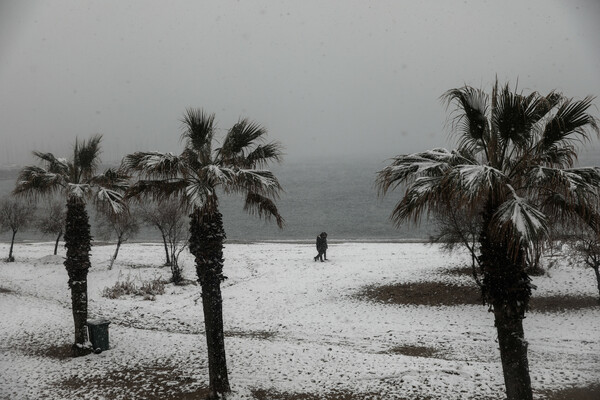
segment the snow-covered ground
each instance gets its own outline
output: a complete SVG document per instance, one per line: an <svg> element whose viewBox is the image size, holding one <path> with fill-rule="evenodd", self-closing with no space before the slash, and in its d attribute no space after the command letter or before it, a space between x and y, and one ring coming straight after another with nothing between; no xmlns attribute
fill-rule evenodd
<svg viewBox="0 0 600 400"><path fill-rule="evenodd" d="M492 315L484 306L474 305L434 307L375 303L355 296L366 286L408 282L441 281L470 284L470 278L444 272L469 262L465 255L441 253L436 246L414 243L348 243L330 244L327 263L313 262L314 245L287 243L226 244L225 273L228 277L223 286L226 345L233 399L253 399L252 391L262 390L273 393L309 393L319 398L335 391L354 394L356 398L405 399L503 399L503 381ZM166 293L151 301L136 297L108 299L101 296L102 290L120 280L132 279L138 282L171 275L169 269L161 266L164 254L161 244L124 244L112 271L106 269L114 246L95 246L92 250L92 268L89 275L90 318L100 317L110 319L110 351L74 359L59 355L72 341L72 321L67 276L62 263L63 249L58 257L52 256L53 243L16 244L16 263L0 263L0 399L82 399L183 398L207 384L207 371L201 300L198 286L167 286ZM600 306L555 313L529 313L525 323L534 391L597 384L600 380ZM556 294L597 295L592 270L564 265L552 268L547 276L533 278L538 288L534 296ZM404 355L396 349L404 346L430 349L434 355L420 357ZM186 278L195 279L191 255L182 255ZM0 244L0 257L8 253L6 244Z"/></svg>

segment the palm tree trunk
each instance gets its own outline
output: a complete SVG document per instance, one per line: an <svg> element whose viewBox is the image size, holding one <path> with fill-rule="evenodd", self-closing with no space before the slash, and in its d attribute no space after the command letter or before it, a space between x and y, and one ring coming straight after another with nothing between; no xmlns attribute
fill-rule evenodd
<svg viewBox="0 0 600 400"><path fill-rule="evenodd" d="M208 357L210 395L216 398L221 394L231 392L228 377L224 340L222 305L222 297L220 285L225 278L222 273L223 265L223 243L225 236L221 214L218 211L203 215L199 209L195 209L191 216L190 227L190 251L195 257L197 276L202 289L202 296Z"/></svg>
<svg viewBox="0 0 600 400"><path fill-rule="evenodd" d="M513 256L509 251L509 244L505 241L498 241L491 237L490 223L494 208L488 205L487 213L484 213L484 222L483 229L480 239L481 249L480 262L483 268L482 296L485 302L493 307L507 397L507 400L533 400L532 390L528 364L527 345L525 340L522 321L525 316L531 294L530 278L525 272L525 252L521 249Z"/></svg>
<svg viewBox="0 0 600 400"><path fill-rule="evenodd" d="M73 355L76 356L87 354L89 350L86 346L88 340L86 322L87 324L87 308L88 304L87 295L87 277L90 266L89 255L91 238L88 217L83 200L74 196L70 196L67 202L66 227L64 237L67 250L66 259L64 263L69 276L69 286L71 290L72 308L74 323L74 336L75 342L72 348Z"/></svg>
<svg viewBox="0 0 600 400"><path fill-rule="evenodd" d="M527 343L524 338L523 323L523 318L506 312L506 307L504 308L500 305L494 306L495 324L497 331L506 392L508 400L533 400L531 383L528 364L527 349Z"/></svg>
<svg viewBox="0 0 600 400"><path fill-rule="evenodd" d="M60 239L62 235L62 231L61 233L60 231L56 239L54 250L54 255L57 255L57 250Z"/></svg>
<svg viewBox="0 0 600 400"><path fill-rule="evenodd" d="M14 242L17 231L13 230L12 236L10 249L9 251L9 255L7 261L10 262L14 262L13 252Z"/></svg>

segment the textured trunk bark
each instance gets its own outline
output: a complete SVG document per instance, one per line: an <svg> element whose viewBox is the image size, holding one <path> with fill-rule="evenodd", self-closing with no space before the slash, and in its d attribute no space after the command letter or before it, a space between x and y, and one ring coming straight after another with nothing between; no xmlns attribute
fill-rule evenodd
<svg viewBox="0 0 600 400"><path fill-rule="evenodd" d="M190 228L190 250L195 257L198 280L202 289L203 310L204 314L208 357L210 394L216 398L217 396L231 391L228 378L224 340L222 305L222 298L220 284L225 278L222 273L223 265L223 241L225 237L221 214L216 212L203 216L197 208L191 215Z"/></svg>
<svg viewBox="0 0 600 400"><path fill-rule="evenodd" d="M495 324L497 331L507 397L507 400L533 400L531 383L528 364L527 349L527 343L524 338L524 334L522 320L520 316L511 315L511 312L506 312L507 308L500 305L494 306Z"/></svg>
<svg viewBox="0 0 600 400"><path fill-rule="evenodd" d="M87 348L88 335L86 326L88 306L87 289L87 276L90 265L89 256L91 238L88 217L83 200L73 196L68 199L67 206L65 237L66 257L64 264L69 276L69 286L71 290L72 308L74 323L74 336L75 342L72 348L72 352L74 356L85 355L91 350Z"/></svg>
<svg viewBox="0 0 600 400"><path fill-rule="evenodd" d="M525 340L522 321L525 316L531 294L530 278L525 271L525 252L520 248L517 253L511 252L507 238L493 237L490 225L495 209L490 201L483 216L484 220L483 230L480 239L480 262L483 268L483 278L482 293L484 301L493 308L506 390L507 400L532 400L533 396L528 365L527 344Z"/></svg>
<svg viewBox="0 0 600 400"><path fill-rule="evenodd" d="M6 260L9 262L14 262L13 251L14 242L15 238L17 232L13 230L11 242L8 259Z"/></svg>
<svg viewBox="0 0 600 400"><path fill-rule="evenodd" d="M57 251L59 242L62 235L62 232L60 232L57 237L55 243L54 251L54 255L57 255Z"/></svg>

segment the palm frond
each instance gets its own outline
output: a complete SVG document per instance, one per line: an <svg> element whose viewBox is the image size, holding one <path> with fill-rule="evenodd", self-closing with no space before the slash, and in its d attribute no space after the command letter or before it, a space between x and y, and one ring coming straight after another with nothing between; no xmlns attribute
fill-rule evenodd
<svg viewBox="0 0 600 400"><path fill-rule="evenodd" d="M274 199L278 198L279 193L283 190L278 180L271 171L266 170L244 169L239 169L236 173L236 178L234 184L230 187L225 189L229 191L239 191L255 193Z"/></svg>
<svg viewBox="0 0 600 400"><path fill-rule="evenodd" d="M129 187L129 176L122 171L112 168L108 168L110 169L105 170L103 174L97 175L90 178L89 183L93 184L93 185L123 192Z"/></svg>
<svg viewBox="0 0 600 400"><path fill-rule="evenodd" d="M214 186L208 184L203 180L189 180L184 190L185 202L191 206L202 210L202 213L210 213L217 210L218 201L218 197Z"/></svg>
<svg viewBox="0 0 600 400"><path fill-rule="evenodd" d="M69 165L67 160L63 158L57 158L51 153L45 153L34 151L33 154L38 158L46 162L46 170L51 173L61 174L65 176L68 174L69 169Z"/></svg>
<svg viewBox="0 0 600 400"><path fill-rule="evenodd" d="M464 148L473 149L484 144L489 128L486 116L488 111L488 97L486 93L479 89L467 86L457 89L451 89L441 96L442 101L445 102L448 108L453 102L457 104L456 114L452 119L452 130L460 135L459 142L459 148Z"/></svg>
<svg viewBox="0 0 600 400"><path fill-rule="evenodd" d="M398 156L394 158L391 164L377 173L376 186L380 195L385 195L388 190L396 188L403 183L410 182L419 177L424 176L436 176L444 173L452 166L464 163L468 164L474 161L464 154L456 151L451 152L445 149L441 148L418 153Z"/></svg>
<svg viewBox="0 0 600 400"><path fill-rule="evenodd" d="M205 157L210 157L214 132L214 114L207 114L204 110L200 109L188 108L184 114L182 121L183 132L181 138L186 141L186 147L193 149L197 153L201 154Z"/></svg>
<svg viewBox="0 0 600 400"><path fill-rule="evenodd" d="M435 208L436 204L446 200L442 188L442 176L432 176L430 177L420 177L415 180L406 191L405 195L396 205L390 217L398 227L404 222L411 220L418 224L422 216L425 212Z"/></svg>
<svg viewBox="0 0 600 400"><path fill-rule="evenodd" d="M214 187L221 185L226 188L234 184L236 180L237 172L233 169L213 164L209 164L200 170L200 175L202 178L209 186Z"/></svg>
<svg viewBox="0 0 600 400"><path fill-rule="evenodd" d="M537 156L540 163L551 166L555 167L564 168L568 168L573 166L575 161L577 157L577 152L576 148L572 144L564 143L562 147L553 147L545 151Z"/></svg>
<svg viewBox="0 0 600 400"><path fill-rule="evenodd" d="M600 232L600 218L597 211L598 207L599 198L595 195L586 194L577 192L573 192L567 196L562 193L555 192L550 195L545 197L541 206L547 215L552 215L555 220L566 226L571 226L586 225L591 227L596 232Z"/></svg>
<svg viewBox="0 0 600 400"><path fill-rule="evenodd" d="M148 152L135 152L124 157L122 162L121 169L127 173L137 173L147 178L165 179L174 178L185 174L188 170L186 158L177 156L172 153Z"/></svg>
<svg viewBox="0 0 600 400"><path fill-rule="evenodd" d="M272 142L265 145L259 145L252 151L248 154L246 156L242 163L241 167L246 168L264 168L270 163L274 161L279 163L282 159L282 145L277 142Z"/></svg>
<svg viewBox="0 0 600 400"><path fill-rule="evenodd" d="M503 172L488 165L461 165L450 170L445 179L444 185L451 190L456 190L461 192L463 197L471 201L478 199L485 195L496 191L504 184L509 181Z"/></svg>
<svg viewBox="0 0 600 400"><path fill-rule="evenodd" d="M130 199L134 198L140 201L144 198L149 196L152 200L161 201L173 198L183 198L188 184L188 180L181 178L171 178L173 179L155 180L139 180L129 187L125 194L125 199Z"/></svg>
<svg viewBox="0 0 600 400"><path fill-rule="evenodd" d="M532 127L546 115L557 102L559 97L552 92L547 97L540 96L536 91L526 96L511 92L507 84L497 95L496 101L497 105L492 120L494 125L497 129L503 145L506 147L511 143L519 148L523 148L532 141Z"/></svg>
<svg viewBox="0 0 600 400"><path fill-rule="evenodd" d="M80 145L76 139L74 154L74 160L73 160L75 167L79 169L84 179L88 179L94 175L100 161L99 156L101 152L100 143L103 136L98 134L91 137L88 141L83 141Z"/></svg>
<svg viewBox="0 0 600 400"><path fill-rule="evenodd" d="M66 189L67 183L63 174L50 172L43 168L35 166L29 166L22 169L17 179L16 186L13 192L16 195L35 197L39 195L45 195L52 194L58 191Z"/></svg>
<svg viewBox="0 0 600 400"><path fill-rule="evenodd" d="M96 206L100 209L107 210L114 214L119 214L124 212L128 212L127 206L124 202L124 197L122 192L117 191L109 189L105 187L98 187L95 199Z"/></svg>
<svg viewBox="0 0 600 400"><path fill-rule="evenodd" d="M261 218L268 220L272 217L274 217L278 227L283 228L285 221L279 212L275 204L272 200L257 193L249 192L246 197L244 208L245 211L252 215L257 215Z"/></svg>
<svg viewBox="0 0 600 400"><path fill-rule="evenodd" d="M247 119L241 119L229 130L222 144L221 148L217 149L217 152L221 158L227 162L229 160L243 159L250 152L249 148L254 145L267 134L267 129L255 122L250 121Z"/></svg>
<svg viewBox="0 0 600 400"><path fill-rule="evenodd" d="M212 155L203 153L198 153L191 148L185 147L180 156L181 159L185 161L186 169L188 172L195 171L199 171L207 165L213 164Z"/></svg>
<svg viewBox="0 0 600 400"><path fill-rule="evenodd" d="M593 116L586 112L591 105L594 97L589 96L582 100L578 101L571 99L565 100L558 108L555 114L545 125L540 143L541 149L544 152L554 148L558 148L577 142L585 141L589 139L588 134L589 130L600 133L597 121Z"/></svg>
<svg viewBox="0 0 600 400"><path fill-rule="evenodd" d="M67 189L69 196L75 197L80 199L84 199L90 196L92 188L90 184L84 183L68 183Z"/></svg>
<svg viewBox="0 0 600 400"><path fill-rule="evenodd" d="M507 200L499 206L492 218L492 225L499 238L507 237L511 238L510 244L513 252L521 247L530 247L534 242L548 234L548 221L545 214L529 203L523 198L518 196L513 191L513 197Z"/></svg>
<svg viewBox="0 0 600 400"><path fill-rule="evenodd" d="M537 166L527 171L527 181L528 185L535 185L539 187L546 187L550 188L554 191L560 191L566 195L575 191L581 191L592 192L597 191L600 186L600 169L597 167L592 167L565 169L547 167L543 166Z"/></svg>

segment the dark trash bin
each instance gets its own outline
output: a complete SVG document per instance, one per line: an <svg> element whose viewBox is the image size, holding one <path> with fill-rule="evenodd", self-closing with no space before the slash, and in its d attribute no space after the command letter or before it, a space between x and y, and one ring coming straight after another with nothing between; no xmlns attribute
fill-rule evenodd
<svg viewBox="0 0 600 400"><path fill-rule="evenodd" d="M94 320L88 320L87 323L89 339L92 345L94 351L98 353L109 349L109 331L108 326L110 323L110 321L103 319L96 319Z"/></svg>

